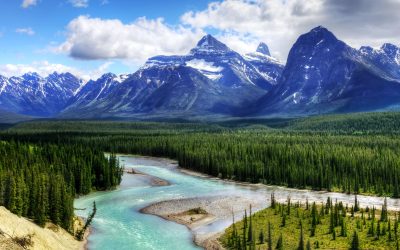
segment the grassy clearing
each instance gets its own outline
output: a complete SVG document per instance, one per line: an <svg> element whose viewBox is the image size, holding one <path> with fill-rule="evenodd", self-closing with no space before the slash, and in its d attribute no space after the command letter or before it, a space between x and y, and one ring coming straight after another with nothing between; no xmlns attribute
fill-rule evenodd
<svg viewBox="0 0 400 250"><path fill-rule="evenodd" d="M397 245L398 229L399 222L398 217L395 212L387 212L384 206L380 211L374 208L362 209L358 211L357 207L346 207L339 203L332 204L329 200L326 204L275 204L271 207L251 215L247 216L241 221L236 223L227 229L224 234L220 239L221 243L228 249L270 249L269 245L274 249L351 249L355 231L359 239L359 244L357 249L396 249ZM299 248L301 236L301 227L303 230L303 248ZM280 237L282 237L282 248L279 248L278 243ZM269 238L273 239L269 244Z"/></svg>

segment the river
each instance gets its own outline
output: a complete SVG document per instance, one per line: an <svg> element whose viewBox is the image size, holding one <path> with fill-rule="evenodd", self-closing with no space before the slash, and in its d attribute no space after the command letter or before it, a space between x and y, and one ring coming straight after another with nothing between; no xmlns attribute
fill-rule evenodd
<svg viewBox="0 0 400 250"><path fill-rule="evenodd" d="M152 186L148 181L131 174L124 174L120 185L115 191L95 192L89 195L81 197L75 200L75 208L87 210L76 210L77 215L86 217L91 209L93 201L96 201L97 213L92 224L92 231L88 240L88 248L99 250L121 249L156 250L179 250L202 249L193 243L192 233L184 226L163 219L159 217L140 213L140 209L156 202L174 199L211 196L241 196L259 201L259 206L253 209L258 210L268 205L270 194L274 192L279 201L283 202L289 195L293 201L303 201L307 200L319 202L326 201L328 196L339 201L352 204L355 196L338 193L317 192L259 185L243 185L211 178L197 177L183 173L172 166L171 162L166 160L124 155L119 155L119 160L127 169L134 168L142 172L168 181L172 185L166 186ZM210 225L204 226L197 229L197 233L207 233L220 231L230 224L231 219L217 220ZM361 206L375 206L380 208L384 198L364 196L357 196ZM388 209L400 210L400 200L388 199Z"/></svg>

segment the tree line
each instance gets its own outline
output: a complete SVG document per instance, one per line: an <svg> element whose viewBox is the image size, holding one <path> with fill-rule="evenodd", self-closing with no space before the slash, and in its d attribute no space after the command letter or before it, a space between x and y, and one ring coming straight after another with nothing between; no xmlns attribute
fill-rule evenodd
<svg viewBox="0 0 400 250"><path fill-rule="evenodd" d="M117 123L113 129L113 122L76 122L77 130L71 121L65 129L58 127L57 131L50 129L54 125L41 122L41 127L48 129L38 132L35 123L22 126L21 130L15 128L0 135L3 140L15 140L33 143L74 144L89 148L94 145L103 151L167 157L177 159L181 167L190 169L226 179L317 190L339 191L349 193L366 193L396 197L400 196L399 184L400 172L400 140L398 136L389 134L363 135L335 134L305 131L289 131L253 128L218 129L213 125L180 124L175 130L173 124L139 123ZM91 131L95 126L99 130ZM104 130L99 131L104 126Z"/></svg>

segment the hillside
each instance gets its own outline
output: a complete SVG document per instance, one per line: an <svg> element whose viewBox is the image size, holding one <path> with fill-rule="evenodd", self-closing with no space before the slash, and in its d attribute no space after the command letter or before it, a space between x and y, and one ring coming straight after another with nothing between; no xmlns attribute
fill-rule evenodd
<svg viewBox="0 0 400 250"><path fill-rule="evenodd" d="M0 109L0 123L16 123L24 121L32 120L33 118L28 116L17 114L7 111Z"/></svg>
<svg viewBox="0 0 400 250"><path fill-rule="evenodd" d="M361 134L372 133L384 133L389 134L398 133L400 130L400 112L378 112L374 113L357 113L333 115L323 115L293 120L288 123L287 129L299 131L329 132L342 133L357 133Z"/></svg>
<svg viewBox="0 0 400 250"><path fill-rule="evenodd" d="M20 217L12 213L4 207L0 206L0 232L4 232L0 236L0 249L8 249L12 250L17 249L24 249L9 238L12 236L17 239L17 237L25 237L29 235L33 235L32 237L33 245L27 249L67 250L72 249L76 250L79 249L84 249L85 241L77 241L73 236L63 229L54 225L49 223L45 228L40 227L24 217Z"/></svg>

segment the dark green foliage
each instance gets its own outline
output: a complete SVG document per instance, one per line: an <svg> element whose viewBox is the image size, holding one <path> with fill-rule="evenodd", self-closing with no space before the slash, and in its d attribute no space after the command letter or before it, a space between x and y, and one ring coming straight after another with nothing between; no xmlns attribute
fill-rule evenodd
<svg viewBox="0 0 400 250"><path fill-rule="evenodd" d="M102 151L97 149L78 145L40 143L35 145L28 143L12 141L8 142L0 141L0 203L15 214L33 219L39 225L44 226L46 222L50 221L70 231L72 230L72 221L74 213L73 202L75 195L89 193L92 189L105 190L114 187L120 183L122 171L115 156L111 154L108 160Z"/></svg>
<svg viewBox="0 0 400 250"><path fill-rule="evenodd" d="M351 243L351 245L350 250L359 250L360 248L359 238L358 235L357 231L354 231L353 236Z"/></svg>
<svg viewBox="0 0 400 250"><path fill-rule="evenodd" d="M272 223L268 222L268 250L272 250L272 237L271 228L271 224Z"/></svg>
<svg viewBox="0 0 400 250"><path fill-rule="evenodd" d="M383 206L382 204L381 215L380 220L383 221L387 221L388 219L388 214L387 203L387 199L385 196L384 202Z"/></svg>
<svg viewBox="0 0 400 250"><path fill-rule="evenodd" d="M399 196L399 183L400 169L397 164L400 160L400 140L392 134L375 134L363 136L346 133L317 132L263 129L259 128L225 128L218 125L192 124L185 124L110 122L65 122L65 126L59 122L25 123L0 134L3 140L14 140L34 142L67 143L90 147L94 145L105 152L115 152L167 157L177 159L182 167L227 179L300 188L341 191L348 193L373 193L379 195ZM108 180L104 178L102 185L108 186Z"/></svg>
<svg viewBox="0 0 400 250"><path fill-rule="evenodd" d="M306 246L306 250L311 250L311 244L309 240L308 239Z"/></svg>
<svg viewBox="0 0 400 250"><path fill-rule="evenodd" d="M387 133L388 134L398 133L400 130L400 112L383 112L381 113L358 113L335 115L325 115L306 118L290 121L288 127L296 130L323 131L327 131L335 133L362 134Z"/></svg>
<svg viewBox="0 0 400 250"><path fill-rule="evenodd" d="M277 242L276 249L277 250L283 250L283 238L281 233L280 236Z"/></svg>
<svg viewBox="0 0 400 250"><path fill-rule="evenodd" d="M264 234L262 230L259 232L259 236L258 239L259 237L259 242L260 244L264 244Z"/></svg>
<svg viewBox="0 0 400 250"><path fill-rule="evenodd" d="M303 226L302 221L300 221L300 235L299 244L297 250L304 250L304 241Z"/></svg>

